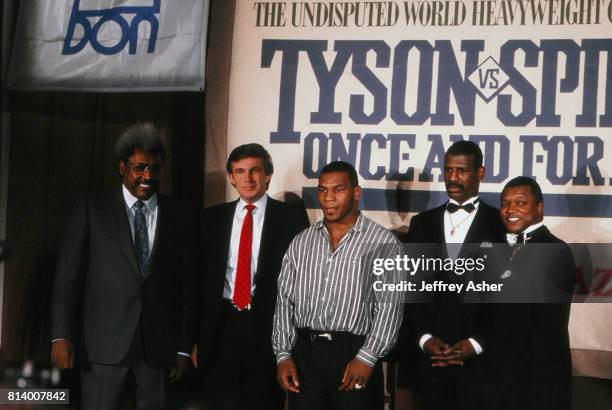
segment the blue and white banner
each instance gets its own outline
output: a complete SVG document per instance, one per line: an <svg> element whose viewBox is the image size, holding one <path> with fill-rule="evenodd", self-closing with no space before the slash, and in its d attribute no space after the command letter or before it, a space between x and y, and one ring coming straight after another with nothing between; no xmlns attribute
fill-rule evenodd
<svg viewBox="0 0 612 410"><path fill-rule="evenodd" d="M152 0L29 0L21 2L12 55L9 86L18 89L112 91L127 91L202 90L204 86L205 50L207 28L208 0L184 0L178 1Z"/></svg>
<svg viewBox="0 0 612 410"><path fill-rule="evenodd" d="M411 215L446 201L442 172L444 152L454 140L468 139L478 143L483 150L486 173L480 192L485 201L498 206L502 184L517 175L534 176L544 189L547 223L568 242L607 242L612 236L612 30L612 0L449 1L410 0L398 1L238 2L233 42L228 131L229 149L246 140L255 140L269 147L279 172L271 182L271 191L295 191L303 196L309 208L317 208L315 190L317 173L327 163L338 158L354 164L365 189L362 207L390 228L405 229Z"/></svg>
<svg viewBox="0 0 612 410"><path fill-rule="evenodd" d="M442 172L444 152L454 140L467 139L478 143L484 152L486 175L480 191L483 200L498 207L502 184L518 175L535 177L545 191L545 222L557 236L574 243L610 242L612 235L612 0L545 0L437 1L433 0L383 1L266 1L240 0L237 4L233 42L228 127L228 150L247 141L260 142L270 150L276 170L269 189L274 194L292 190L303 197L313 220L321 217L316 200L316 175L326 163L339 159L354 163L364 190L361 210L390 229L406 230L411 216L446 201ZM612 335L603 321L612 317L612 303L577 307L571 323L573 348L612 351ZM612 296L606 276L612 269L612 255L598 255L585 294L603 303Z"/></svg>

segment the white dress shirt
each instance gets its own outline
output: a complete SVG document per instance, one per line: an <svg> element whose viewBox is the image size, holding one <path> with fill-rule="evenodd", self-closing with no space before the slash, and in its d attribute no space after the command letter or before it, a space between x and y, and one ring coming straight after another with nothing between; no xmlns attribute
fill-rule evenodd
<svg viewBox="0 0 612 410"><path fill-rule="evenodd" d="M458 205L466 205L473 202L475 209L470 213L463 209L458 210L452 214L445 210L444 215L444 224L445 242L448 244L460 244L464 243L465 239L477 212L480 201L476 202L479 198L475 196L469 199L462 204L450 198L448 202ZM452 245L446 248L450 258L456 258L460 248L460 246ZM454 235L450 234L454 228Z"/></svg>
<svg viewBox="0 0 612 410"><path fill-rule="evenodd" d="M247 213L246 206L247 202L240 198L237 204L233 218L231 236L227 262L223 297L229 300L233 300L237 263L241 232L244 219ZM255 278L257 271L259 253L265 213L268 197L264 194L260 199L252 203L255 207L252 211L253 224L252 229L251 270L251 295L255 290Z"/></svg>
<svg viewBox="0 0 612 410"><path fill-rule="evenodd" d="M148 237L149 255L153 248L157 223L158 212L157 199L157 194L153 194L148 200L141 200L145 205L142 209L146 220ZM134 205L139 199L133 196L123 184L122 189L129 223L132 237L134 241L134 231L135 209Z"/></svg>

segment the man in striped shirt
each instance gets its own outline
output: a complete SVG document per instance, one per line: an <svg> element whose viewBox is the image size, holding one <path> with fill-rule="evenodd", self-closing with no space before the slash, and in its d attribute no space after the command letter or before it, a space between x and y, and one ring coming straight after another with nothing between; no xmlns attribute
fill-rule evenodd
<svg viewBox="0 0 612 410"><path fill-rule="evenodd" d="M383 408L382 368L379 360L395 344L402 317L401 296L395 292L374 292L375 280L397 280L397 271L388 272L383 276L374 275L371 263L376 259L394 258L398 254L399 245L393 234L364 216L357 208L361 193L355 169L348 163L337 161L324 166L319 176L318 197L324 218L297 236L291 244L284 258L280 276L272 340L278 364L277 376L280 384L289 395L290 410L315 410L320 408L373 410Z"/></svg>

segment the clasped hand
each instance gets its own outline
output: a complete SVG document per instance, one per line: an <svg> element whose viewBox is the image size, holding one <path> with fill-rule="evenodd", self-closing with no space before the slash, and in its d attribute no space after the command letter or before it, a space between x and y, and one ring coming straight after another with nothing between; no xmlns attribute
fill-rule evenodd
<svg viewBox="0 0 612 410"><path fill-rule="evenodd" d="M432 337L426 341L423 347L426 353L429 354L433 362L431 366L436 367L463 366L465 360L470 358L476 355L473 345L466 339L460 341L451 346L436 337Z"/></svg>

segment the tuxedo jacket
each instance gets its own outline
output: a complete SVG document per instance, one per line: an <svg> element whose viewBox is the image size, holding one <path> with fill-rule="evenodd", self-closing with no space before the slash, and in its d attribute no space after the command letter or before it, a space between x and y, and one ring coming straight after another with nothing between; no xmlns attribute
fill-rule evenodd
<svg viewBox="0 0 612 410"><path fill-rule="evenodd" d="M416 344L422 335L428 333L439 338L450 345L467 338L472 337L476 339L486 351L481 317L482 309L478 304L463 304L459 296L453 293L444 294L436 293L431 303L421 304L406 304L406 314L410 321L406 326L404 339L411 339ZM435 251L437 257L446 257L444 222L444 216L446 204L418 214L411 219L407 238L408 242L414 244L421 243L440 244ZM464 243L476 243L489 242L494 243L505 242L505 229L501 221L498 209L488 205L481 200L472 223L468 231ZM462 280L456 276L451 273L452 279ZM458 253L461 258L464 248Z"/></svg>
<svg viewBox="0 0 612 410"><path fill-rule="evenodd" d="M259 354L266 354L272 356L271 339L277 292L277 282L285 252L294 236L310 225L305 212L268 196L264 218L255 282L255 290L252 296L252 314L254 349ZM204 269L201 286L201 311L199 345L200 360L210 368L213 361L219 359L216 354L220 350L219 343L223 324L223 295L234 214L238 200L205 209L203 221L203 235L205 260L203 263Z"/></svg>
<svg viewBox="0 0 612 410"><path fill-rule="evenodd" d="M126 357L138 325L142 333L146 360L151 367L167 367L175 364L177 351L190 352L192 347L195 315L194 282L195 278L194 227L191 211L184 205L162 194L157 194L158 209L155 239L149 258L148 270L144 276L139 270L121 186L111 191L88 194L78 199L68 224L64 242L59 255L53 290L52 317L52 339L69 339L86 355L84 359L90 363L110 365L118 364Z"/></svg>
<svg viewBox="0 0 612 410"><path fill-rule="evenodd" d="M529 409L560 410L569 409L571 398L571 358L568 329L570 309L570 299L563 303L530 303L490 304L487 313L487 326L491 342L487 357L487 373L491 376L489 380L491 385L492 403L497 399L501 403L491 409ZM513 275L535 274L570 294L574 286L576 269L571 251L565 243L551 233L544 225L528 234L529 240L514 256L509 265ZM529 244L555 244L548 248L535 246L530 248Z"/></svg>

